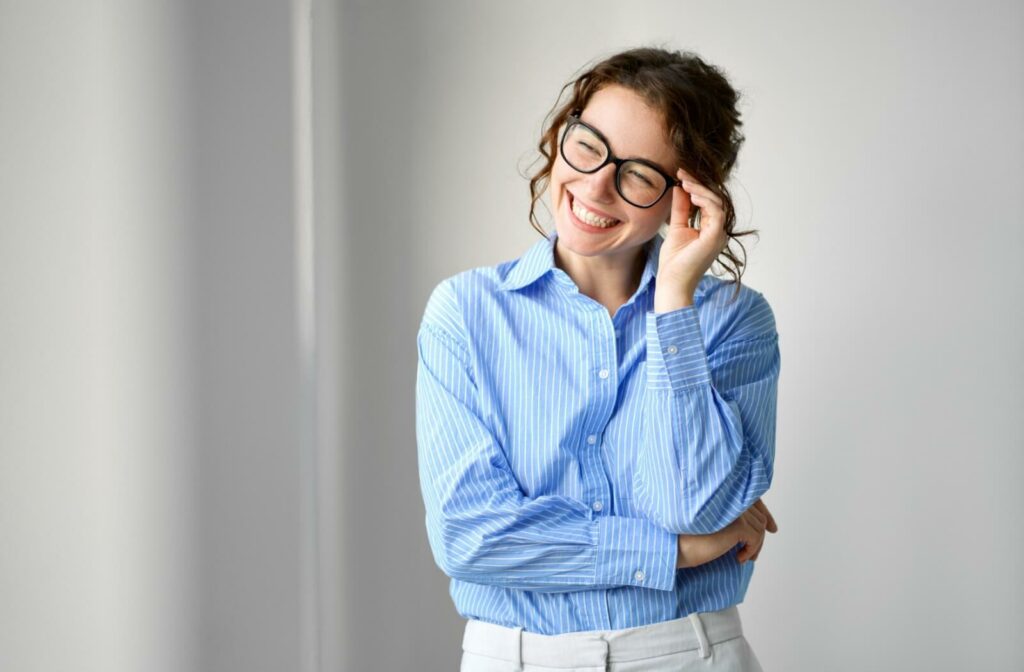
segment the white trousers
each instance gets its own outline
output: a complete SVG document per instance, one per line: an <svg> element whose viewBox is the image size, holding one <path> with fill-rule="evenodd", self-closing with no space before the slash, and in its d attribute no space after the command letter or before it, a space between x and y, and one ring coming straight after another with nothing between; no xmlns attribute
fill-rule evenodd
<svg viewBox="0 0 1024 672"><path fill-rule="evenodd" d="M467 622L462 645L463 651L460 672L641 672L696 670L712 670L720 672L764 672L743 634L738 609L735 605L720 611L690 614L686 617L645 626L615 630L575 632L558 635L541 635L472 619Z"/></svg>

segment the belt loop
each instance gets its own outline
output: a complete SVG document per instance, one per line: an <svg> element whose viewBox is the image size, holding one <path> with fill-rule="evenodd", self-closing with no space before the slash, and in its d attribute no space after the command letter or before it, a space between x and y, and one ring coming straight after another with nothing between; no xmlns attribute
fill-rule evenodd
<svg viewBox="0 0 1024 672"><path fill-rule="evenodd" d="M522 636L524 628L521 626L514 627L515 633L514 645L515 657L515 668L516 672L522 672L523 668L522 645L523 636Z"/></svg>
<svg viewBox="0 0 1024 672"><path fill-rule="evenodd" d="M699 642L701 658L708 658L711 654L711 645L709 641L702 622L697 612L693 612L688 616L695 630Z"/></svg>

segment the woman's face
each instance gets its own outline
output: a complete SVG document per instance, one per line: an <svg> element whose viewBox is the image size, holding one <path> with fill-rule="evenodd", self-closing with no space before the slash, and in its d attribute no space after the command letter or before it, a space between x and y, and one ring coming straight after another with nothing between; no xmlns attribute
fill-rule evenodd
<svg viewBox="0 0 1024 672"><path fill-rule="evenodd" d="M669 191L651 208L639 208L625 201L615 188L615 165L610 163L594 173L586 174L577 171L567 164L559 152L552 168L549 193L561 250L589 257L599 255L632 259L637 247L652 239L670 215L673 191ZM621 158L643 158L654 162L670 175L676 175L675 152L668 138L661 114L630 89L617 85L608 85L593 94L580 116L583 121L600 132L607 139L612 155ZM581 206L602 218L619 220L608 228L584 227L572 210Z"/></svg>

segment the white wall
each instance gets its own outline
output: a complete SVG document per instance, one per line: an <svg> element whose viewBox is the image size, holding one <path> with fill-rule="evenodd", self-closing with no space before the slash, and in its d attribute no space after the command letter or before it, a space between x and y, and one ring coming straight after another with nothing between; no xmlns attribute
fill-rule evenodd
<svg viewBox="0 0 1024 672"><path fill-rule="evenodd" d="M0 441L0 669L21 671L301 670L300 503L292 131L292 35L289 3L146 2L3 2L0 9Z"/></svg>
<svg viewBox="0 0 1024 672"><path fill-rule="evenodd" d="M345 345L362 397L348 409L360 420L345 440L348 591L348 669L457 669L462 625L428 549L417 486L413 416L416 327L430 289L447 274L519 256L538 236L527 223L528 185L516 172L532 158L541 124L562 84L589 60L642 43L692 49L724 68L742 93L746 136L734 187L742 226L761 229L760 243L746 238L751 263L743 280L766 294L776 311L782 356L775 484L766 498L781 528L768 540L741 611L750 641L768 670L1017 669L1024 661L1015 633L1022 628L1020 563L1024 532L1013 520L1024 502L1018 483L1024 460L1016 410L1024 398L1021 360L1024 212L1024 9L1019 3L617 2L448 2L408 6L352 0L340 3L341 138L335 146L347 172L345 221L352 226L346 274L365 280L351 308L356 335Z"/></svg>

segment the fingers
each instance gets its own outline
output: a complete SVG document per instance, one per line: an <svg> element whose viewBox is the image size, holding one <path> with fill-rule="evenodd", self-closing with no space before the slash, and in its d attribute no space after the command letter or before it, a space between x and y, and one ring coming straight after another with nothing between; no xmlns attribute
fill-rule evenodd
<svg viewBox="0 0 1024 672"><path fill-rule="evenodd" d="M758 499L729 526L738 534L738 544L739 548L736 553L737 561L741 564L758 559L763 546L766 532L777 532L778 526L773 516L762 499Z"/></svg>
<svg viewBox="0 0 1024 672"><path fill-rule="evenodd" d="M708 230L713 234L723 238L722 247L728 242L728 238L725 234L723 226L725 217L722 199L712 191L698 182L683 169L678 169L677 176L683 183L681 190L688 195L688 203L699 208L701 231ZM686 217L690 216L687 208ZM673 189L674 196L677 189ZM673 224L678 220L673 219ZM681 221L685 225L685 219ZM675 211L672 216L676 216Z"/></svg>
<svg viewBox="0 0 1024 672"><path fill-rule="evenodd" d="M752 561L756 559L760 552L763 547L763 535L761 538L761 542L756 545L752 552L745 560Z"/></svg>
<svg viewBox="0 0 1024 672"><path fill-rule="evenodd" d="M770 514L762 502L759 500L741 515L740 540L742 547L737 553L737 561L742 564L749 560L754 560L758 556L763 545L766 530L770 521L774 526L774 522L770 520Z"/></svg>
<svg viewBox="0 0 1024 672"><path fill-rule="evenodd" d="M682 189L688 193L691 201L701 206L708 205L713 206L719 209L724 208L721 199L710 190L697 183L688 180L683 182Z"/></svg>
<svg viewBox="0 0 1024 672"><path fill-rule="evenodd" d="M774 533L778 531L778 527L776 522L767 507L760 498L753 505L765 514L767 518L766 529L770 532Z"/></svg>
<svg viewBox="0 0 1024 672"><path fill-rule="evenodd" d="M759 531L759 526L753 515L744 512L742 519L742 524L740 528L740 542L741 547L737 554L737 559L741 564L747 560L751 554L755 551L758 544L758 538L763 535L763 531Z"/></svg>
<svg viewBox="0 0 1024 672"><path fill-rule="evenodd" d="M737 561L741 564L749 560L754 560L763 546L764 533L763 532L749 542L745 543L737 554Z"/></svg>
<svg viewBox="0 0 1024 672"><path fill-rule="evenodd" d="M737 559L741 564L747 561L756 561L763 547L765 531L774 533L778 531L777 523L763 500L759 498L748 510L752 513L756 511L763 517L755 520L764 520L764 526L760 530L758 536L742 542L744 546L737 555ZM756 519L751 516L743 520L748 523ZM759 532L756 527L753 532Z"/></svg>
<svg viewBox="0 0 1024 672"><path fill-rule="evenodd" d="M671 211L669 223L670 227L677 226L688 228L688 222L692 205L689 194L685 190L680 187L673 187L671 191L672 201Z"/></svg>
<svg viewBox="0 0 1024 672"><path fill-rule="evenodd" d="M724 207L721 198L712 191L700 183L682 169L677 170L677 178L683 182L682 189L690 195L691 200L701 200L708 204L720 209Z"/></svg>
<svg viewBox="0 0 1024 672"><path fill-rule="evenodd" d="M749 524L758 532L763 532L767 524L767 516L761 511L755 507L750 507L743 515Z"/></svg>
<svg viewBox="0 0 1024 672"><path fill-rule="evenodd" d="M763 547L765 538L765 534L763 532L760 536L759 540L749 560L755 560Z"/></svg>
<svg viewBox="0 0 1024 672"><path fill-rule="evenodd" d="M750 536L742 541L743 546L737 554L737 560L741 565L748 560L755 559L759 553L763 545L765 533L762 528L760 531L754 530Z"/></svg>

